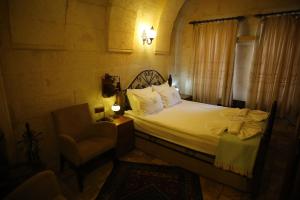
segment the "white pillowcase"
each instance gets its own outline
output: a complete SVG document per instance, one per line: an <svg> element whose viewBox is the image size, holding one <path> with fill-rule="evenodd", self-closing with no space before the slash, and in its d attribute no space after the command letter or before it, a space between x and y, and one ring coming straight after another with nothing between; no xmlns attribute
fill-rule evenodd
<svg viewBox="0 0 300 200"><path fill-rule="evenodd" d="M158 92L159 93L166 89L170 88L169 84L168 83L168 82L163 83L165 84L157 85L152 85L153 90Z"/></svg>
<svg viewBox="0 0 300 200"><path fill-rule="evenodd" d="M135 101L138 109L135 112L138 114L143 115L155 113L160 111L163 110L163 105L161 97L156 91L146 95L137 94L136 96L134 93L133 98Z"/></svg>
<svg viewBox="0 0 300 200"><path fill-rule="evenodd" d="M152 88L150 87L146 87L148 88L138 89L127 89L127 95L131 108L134 112L138 112L139 108L138 102L137 102L135 98L133 98L133 95L147 96L147 95L152 93Z"/></svg>
<svg viewBox="0 0 300 200"><path fill-rule="evenodd" d="M163 86L159 87L161 88L153 87L153 89L159 93L163 102L164 107L170 107L177 104L181 102L181 98L178 92L175 87ZM165 85L164 83L163 85Z"/></svg>

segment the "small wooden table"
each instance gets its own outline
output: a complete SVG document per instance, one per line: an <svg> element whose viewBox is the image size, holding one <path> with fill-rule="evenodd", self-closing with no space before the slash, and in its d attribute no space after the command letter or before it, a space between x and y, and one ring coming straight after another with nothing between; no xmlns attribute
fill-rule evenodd
<svg viewBox="0 0 300 200"><path fill-rule="evenodd" d="M180 94L181 99L185 100L192 101L192 95L182 94Z"/></svg>
<svg viewBox="0 0 300 200"><path fill-rule="evenodd" d="M134 148L134 130L133 119L124 116L120 116L116 118L114 118L112 122L116 125L117 129L117 134L118 134L117 138L116 151L117 157L120 157L128 152Z"/></svg>

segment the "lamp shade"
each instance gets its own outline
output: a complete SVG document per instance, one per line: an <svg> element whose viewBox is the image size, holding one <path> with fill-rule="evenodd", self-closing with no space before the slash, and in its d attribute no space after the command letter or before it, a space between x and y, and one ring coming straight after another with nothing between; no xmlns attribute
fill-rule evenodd
<svg viewBox="0 0 300 200"><path fill-rule="evenodd" d="M148 38L150 39L154 39L156 36L156 30L155 32L153 25L150 29L149 31L148 29Z"/></svg>
<svg viewBox="0 0 300 200"><path fill-rule="evenodd" d="M116 112L120 111L120 105L116 104L113 104L111 108L114 112Z"/></svg>

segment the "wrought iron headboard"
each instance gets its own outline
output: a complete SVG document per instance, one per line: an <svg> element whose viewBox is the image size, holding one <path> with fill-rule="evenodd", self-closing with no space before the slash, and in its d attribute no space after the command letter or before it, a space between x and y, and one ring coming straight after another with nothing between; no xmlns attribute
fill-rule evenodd
<svg viewBox="0 0 300 200"><path fill-rule="evenodd" d="M158 72L155 70L145 70L141 72L140 72L129 85L127 88L128 89L140 89L145 88L152 85L159 85L164 83L165 82L166 82L162 75ZM126 90L124 90L125 98L125 102L124 109L126 110L131 109L130 106L126 93ZM172 79L170 75L168 81L170 85L172 81Z"/></svg>
<svg viewBox="0 0 300 200"><path fill-rule="evenodd" d="M136 76L134 80L130 83L127 89L140 89L145 88L152 85L159 85L165 82L165 80L160 73L154 70L144 70Z"/></svg>

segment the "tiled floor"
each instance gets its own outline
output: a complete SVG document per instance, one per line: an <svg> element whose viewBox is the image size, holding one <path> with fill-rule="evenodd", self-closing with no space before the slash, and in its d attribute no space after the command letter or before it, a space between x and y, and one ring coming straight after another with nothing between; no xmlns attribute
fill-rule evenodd
<svg viewBox="0 0 300 200"><path fill-rule="evenodd" d="M262 185L259 197L258 199L270 199L274 200L279 199L280 189L281 189L284 173L290 138L289 136L290 128L283 122L281 122L276 124L270 145L263 177ZM84 191L79 193L76 178L74 174L71 170L65 170L62 174L58 174L63 192L68 199L77 200L86 200L95 199L98 193L110 172L113 166L112 162L108 162L103 164L98 168L90 172L85 179L84 187ZM232 188L208 179L199 176L204 200L225 200L229 199L234 200L243 200L250 199L250 195L245 193L240 192ZM151 155L148 155L137 149L135 149L120 159L127 161L157 164L169 164Z"/></svg>

